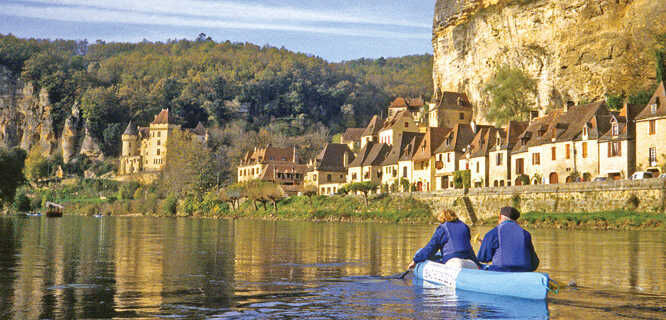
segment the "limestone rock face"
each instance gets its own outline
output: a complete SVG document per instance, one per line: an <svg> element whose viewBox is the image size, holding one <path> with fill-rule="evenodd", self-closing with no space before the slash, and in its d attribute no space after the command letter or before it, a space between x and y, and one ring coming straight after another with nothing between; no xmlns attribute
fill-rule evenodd
<svg viewBox="0 0 666 320"><path fill-rule="evenodd" d="M104 156L99 145L99 142L94 138L90 132L89 127L85 126L83 142L82 141L81 148L79 154L87 156L89 158L99 160L104 160Z"/></svg>
<svg viewBox="0 0 666 320"><path fill-rule="evenodd" d="M66 119L61 137L61 141L63 161L66 164L70 163L76 155L78 136L79 138L79 130L78 130L80 122L78 106L74 105L71 116Z"/></svg>
<svg viewBox="0 0 666 320"><path fill-rule="evenodd" d="M569 101L592 101L603 98L606 93L631 93L648 87L656 80L655 61L652 48L655 42L654 34L666 33L666 1L644 0L436 0L433 34L435 99L443 91L464 91L474 104L483 108L488 98L483 92L484 83L490 79L498 66L506 64L520 67L538 81L538 97L537 102L542 109L553 106L558 107ZM476 113L478 120L483 121L483 109Z"/></svg>

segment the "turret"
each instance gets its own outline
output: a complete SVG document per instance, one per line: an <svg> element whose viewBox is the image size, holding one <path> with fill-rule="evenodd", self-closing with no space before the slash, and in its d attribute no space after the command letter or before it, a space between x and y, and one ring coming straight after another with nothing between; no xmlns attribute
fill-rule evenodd
<svg viewBox="0 0 666 320"><path fill-rule="evenodd" d="M138 142L137 129L133 122L134 121L130 121L126 129L122 135L122 157L129 157L136 156L139 154L138 149Z"/></svg>

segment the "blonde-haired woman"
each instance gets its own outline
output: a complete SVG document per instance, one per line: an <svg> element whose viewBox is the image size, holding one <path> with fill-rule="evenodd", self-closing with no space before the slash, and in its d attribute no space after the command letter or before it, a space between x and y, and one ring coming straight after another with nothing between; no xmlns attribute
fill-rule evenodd
<svg viewBox="0 0 666 320"><path fill-rule="evenodd" d="M478 261L470 242L471 237L469 228L466 224L459 220L455 212L449 209L444 209L436 216L440 224L428 244L417 252L413 260L407 268L413 268L416 264L427 260L434 255L437 251L441 251L441 260L437 262L445 263L453 258L457 258L465 260L470 260L478 265Z"/></svg>

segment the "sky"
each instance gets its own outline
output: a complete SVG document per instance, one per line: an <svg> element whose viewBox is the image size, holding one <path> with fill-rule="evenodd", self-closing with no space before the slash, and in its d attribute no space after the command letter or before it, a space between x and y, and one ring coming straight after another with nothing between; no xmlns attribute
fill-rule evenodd
<svg viewBox="0 0 666 320"><path fill-rule="evenodd" d="M322 57L330 61L338 61L362 58L394 57L432 52L431 34L435 0L192 0L0 0L0 34L11 34L23 38L35 38L87 40L92 43L99 39L109 42L165 41L169 39L195 39L199 33L204 33L217 41L247 42L285 48Z"/></svg>

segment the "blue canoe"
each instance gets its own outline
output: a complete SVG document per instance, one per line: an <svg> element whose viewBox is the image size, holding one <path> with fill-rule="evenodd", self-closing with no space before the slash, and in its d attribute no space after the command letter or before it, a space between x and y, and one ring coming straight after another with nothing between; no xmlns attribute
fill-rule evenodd
<svg viewBox="0 0 666 320"><path fill-rule="evenodd" d="M426 261L417 264L413 272L416 281L423 281L431 284L444 286L448 288L488 294L507 296L528 299L542 300L546 299L548 290L549 278L547 274L534 272L503 272L487 271L454 267L431 261Z"/></svg>

